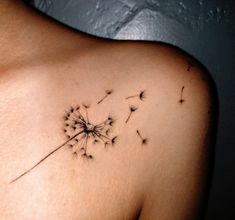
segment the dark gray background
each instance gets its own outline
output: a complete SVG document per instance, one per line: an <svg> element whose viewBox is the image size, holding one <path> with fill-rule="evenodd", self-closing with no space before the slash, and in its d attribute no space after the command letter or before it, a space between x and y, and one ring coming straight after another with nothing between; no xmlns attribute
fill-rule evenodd
<svg viewBox="0 0 235 220"><path fill-rule="evenodd" d="M235 140L234 138L235 122L234 118L235 106L234 100L235 96L235 76L234 72L235 66L235 4L232 0L166 0L86 0L35 0L36 7L46 13L58 20L81 31L102 37L116 39L149 40L166 42L178 46L195 57L205 65L216 82L219 96L220 110L216 150L215 169L207 212L206 220L230 220L235 219L235 191L232 186L235 186Z"/></svg>

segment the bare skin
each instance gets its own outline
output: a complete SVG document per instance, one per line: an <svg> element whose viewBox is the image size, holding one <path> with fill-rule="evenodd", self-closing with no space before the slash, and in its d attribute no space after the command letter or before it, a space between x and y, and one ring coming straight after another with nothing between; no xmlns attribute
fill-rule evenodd
<svg viewBox="0 0 235 220"><path fill-rule="evenodd" d="M39 220L43 219L58 220L91 220L95 219L110 220L130 220L134 219L147 220L191 220L198 219L199 208L203 200L204 190L207 180L208 155L210 126L211 95L209 83L204 80L204 72L195 64L188 69L188 57L175 49L156 43L108 41L72 31L37 14L18 1L4 0L0 3L0 128L0 218L6 220ZM84 157L68 144L62 147L17 181L10 183L67 140L64 117L66 110L78 106L89 106L88 115L90 123L96 125L113 115L114 123L109 132L110 137L117 137L115 145L104 146L103 142L88 144L87 154L92 156L91 160ZM83 108L83 114L86 118L86 113Z"/></svg>

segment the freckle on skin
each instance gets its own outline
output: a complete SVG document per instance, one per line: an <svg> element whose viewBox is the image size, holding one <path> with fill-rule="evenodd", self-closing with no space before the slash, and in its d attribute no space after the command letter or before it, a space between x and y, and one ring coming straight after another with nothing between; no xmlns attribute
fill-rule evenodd
<svg viewBox="0 0 235 220"><path fill-rule="evenodd" d="M79 81L74 81L74 83L77 87L78 86L80 85Z"/></svg>
<svg viewBox="0 0 235 220"><path fill-rule="evenodd" d="M54 179L54 175L50 175L49 178L50 181L53 181Z"/></svg>

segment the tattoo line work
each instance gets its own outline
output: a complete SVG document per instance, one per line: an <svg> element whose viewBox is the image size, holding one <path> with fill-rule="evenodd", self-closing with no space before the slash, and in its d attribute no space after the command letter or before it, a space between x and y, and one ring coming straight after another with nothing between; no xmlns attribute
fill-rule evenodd
<svg viewBox="0 0 235 220"><path fill-rule="evenodd" d="M93 158L92 156L87 154L87 142L92 140L92 143L95 144L101 142L103 142L104 146L110 145L114 145L116 141L117 137L110 138L109 136L111 128L112 127L114 123L114 119L110 116L105 120L97 125L90 123L88 115L88 108L83 105L85 107L86 113L86 120L83 116L80 111L80 107L75 108L77 109L71 108L65 119L65 125L66 127L64 131L67 135L69 139L74 133L77 133L81 131L83 132L83 133L82 137L74 139L75 142L69 146L72 147L74 151L74 153L78 153L80 151L84 151L83 152L82 156L84 156L88 158ZM78 148L79 150L78 152L77 150ZM85 144L84 142L85 139ZM80 148L79 146L80 143Z"/></svg>
<svg viewBox="0 0 235 220"><path fill-rule="evenodd" d="M126 97L126 99L136 98L137 96L142 102L146 97L146 91L144 90L139 93L139 94Z"/></svg>
<svg viewBox="0 0 235 220"><path fill-rule="evenodd" d="M113 93L113 90L106 90L105 93L106 93L104 97L99 101L96 103L98 104L102 103L105 99Z"/></svg>
<svg viewBox="0 0 235 220"><path fill-rule="evenodd" d="M179 101L179 103L183 104L182 103L186 100L183 99L183 92L185 88L184 85L181 89L181 97Z"/></svg>
<svg viewBox="0 0 235 220"><path fill-rule="evenodd" d="M136 130L136 131L142 142L142 145L146 145L148 143L148 139L147 138L143 138L139 131L140 130Z"/></svg>
<svg viewBox="0 0 235 220"><path fill-rule="evenodd" d="M88 153L88 145L91 144L95 145L101 143L102 143L105 148L109 145L114 146L117 141L118 136L110 137L111 129L115 122L113 118L109 116L108 118L100 123L96 124L91 123L89 119L88 110L91 106L84 104L75 108L71 107L69 111L65 113L64 120L64 126L63 130L66 135L67 139L65 142L53 150L45 156L33 166L17 177L10 182L11 183L15 182L30 172L42 163L48 158L59 150L67 145L72 149L73 155L77 156L79 155L87 159L93 159L94 157ZM138 94L127 97L125 99L138 98L142 101L146 98L146 94L145 89ZM129 114L125 122L128 123L133 113L139 108L135 106L129 106ZM105 99L113 93L113 90L105 90L105 96L100 100L96 103L98 104L102 103ZM147 138L143 138L138 129L136 132L141 140L143 145L147 144L148 140ZM181 97L180 103L183 103L182 95L184 88L182 86ZM84 114L83 116L82 111Z"/></svg>
<svg viewBox="0 0 235 220"><path fill-rule="evenodd" d="M64 116L65 124L64 132L66 133L68 140L61 145L56 148L48 154L38 162L32 167L10 182L12 183L18 180L27 174L43 162L50 156L68 144L73 150L74 155L80 153L82 157L89 159L93 159L93 156L87 153L88 144L92 142L94 144L101 142L106 147L109 145L114 146L117 140L117 136L111 138L109 135L110 130L114 123L114 119L110 116L102 122L98 124L94 124L90 123L88 114L88 110L89 106L83 105L84 111L85 109L86 119L80 111L81 107L79 106L76 108L71 107L70 111Z"/></svg>
<svg viewBox="0 0 235 220"><path fill-rule="evenodd" d="M129 106L129 114L125 122L125 123L129 123L128 122L132 115L138 108L139 107L133 106Z"/></svg>

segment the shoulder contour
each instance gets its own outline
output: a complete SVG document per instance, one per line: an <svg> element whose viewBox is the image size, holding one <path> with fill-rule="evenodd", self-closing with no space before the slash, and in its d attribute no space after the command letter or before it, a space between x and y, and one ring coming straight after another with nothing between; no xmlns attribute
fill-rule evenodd
<svg viewBox="0 0 235 220"><path fill-rule="evenodd" d="M189 87L193 88L197 88L198 90L194 95L199 95L207 96L208 101L216 102L217 97L215 84L207 69L196 59L181 49L174 46L158 42L138 41L124 41L120 42L114 43L115 46L113 51L118 54L120 63L123 64L122 68L127 68L129 73L135 82L135 76L137 81L148 82L152 85L159 85L161 82L161 87L170 90L176 87L184 87L185 92ZM155 89L159 89L159 86L155 87Z"/></svg>
<svg viewBox="0 0 235 220"><path fill-rule="evenodd" d="M210 108L217 105L217 93L215 84L206 68L198 61L190 55L178 48L164 43L144 41L131 41L114 41L103 44L101 50L104 55L101 62L105 62L109 66L115 67L115 72L117 68L121 85L123 81L130 88L141 90L147 90L146 93L150 99L152 95L154 107L149 110L155 111L155 107L162 100L162 105L166 110L166 105L175 100L183 106L191 110L201 107ZM168 108L169 115L173 109Z"/></svg>
<svg viewBox="0 0 235 220"><path fill-rule="evenodd" d="M158 42L146 41L133 41L127 40L125 41L117 41L110 44L107 44L107 48L111 52L107 53L112 56L112 54L118 55L121 61L121 57L123 57L123 61L127 61L134 66L140 67L142 66L148 68L155 67L150 72L154 73L154 70L162 69L162 74L165 75L165 71L175 73L176 76L181 77L193 76L198 78L201 83L209 84L207 85L212 87L213 81L208 73L207 69L197 60L192 56L181 49L175 46L163 43ZM112 53L110 49L113 49Z"/></svg>
<svg viewBox="0 0 235 220"><path fill-rule="evenodd" d="M207 180L207 171L209 167L208 155L210 147L214 144L212 133L213 133L214 124L211 119L214 119L217 108L217 97L214 83L205 67L188 54L177 48L161 44L149 43L135 46L139 49L138 57L142 59L133 67L137 72L137 77L142 85L143 83L146 88L146 98L144 101L143 116L139 126L149 139L145 166L149 168L146 172L150 181L146 181L146 195L141 216L142 218L155 219L162 218L164 213L170 213L167 219L182 219L182 213L187 213L187 215L197 215L193 210L187 211L192 208L197 207L203 196L203 190ZM177 207L173 213L171 207Z"/></svg>
<svg viewBox="0 0 235 220"><path fill-rule="evenodd" d="M145 76L150 93L155 95L149 112L155 113L160 111L164 112L164 117L168 118L167 121L171 119L171 123L176 125L183 125L180 123L185 123L185 125L193 127L193 123L194 119L199 120L205 120L204 123L210 126L211 120L216 118L217 115L218 101L216 86L208 70L196 59L182 50L176 47L161 43L154 43L150 42L138 46L141 48L140 53L142 60L137 65L140 70L137 75L143 75ZM141 51L145 51L142 56ZM172 118L168 117L174 115Z"/></svg>

